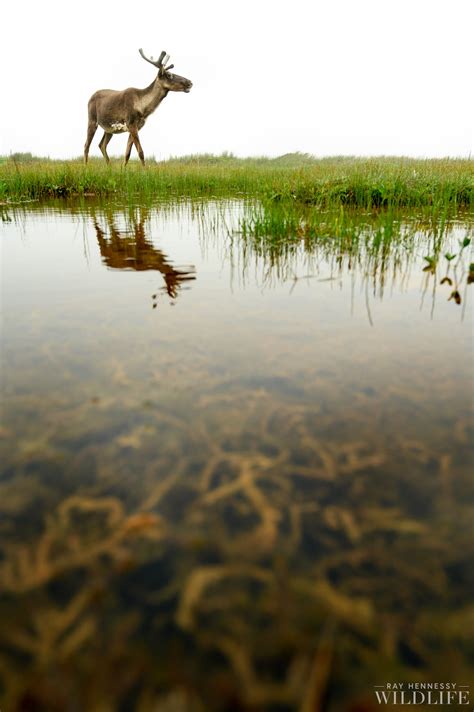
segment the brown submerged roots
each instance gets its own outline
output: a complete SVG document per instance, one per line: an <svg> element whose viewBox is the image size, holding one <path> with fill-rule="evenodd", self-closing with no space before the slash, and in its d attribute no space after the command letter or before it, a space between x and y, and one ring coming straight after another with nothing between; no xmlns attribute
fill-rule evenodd
<svg viewBox="0 0 474 712"><path fill-rule="evenodd" d="M460 561L468 517L453 482L456 464L441 444L435 452L405 432L373 435L371 414L358 410L357 433L345 429L357 420L348 404L345 421L337 424L342 436L332 438L333 417L308 405L270 399L264 392L250 391L242 396L211 394L196 404L197 419L153 411L153 427L134 426L108 446L91 446L88 455L95 460L97 475L88 486L77 486L51 507L40 533L25 535L21 543L6 530L0 565L4 618L0 631L0 676L8 709L19 710L25 699L35 699L47 706L57 693L58 674L69 695L79 685L78 709L113 709L135 689L137 711L148 712L175 696L183 710L219 709L217 700L239 700L240 709L265 710L275 703L305 712L324 709L323 698L336 682L357 697L359 687L343 666L349 658L374 676L382 664L406 675L434 670L440 661L432 638L460 650L456 665L463 672L469 607L437 617L437 605L449 592L446 567ZM113 470L124 447L135 456L133 498L114 493L122 480L130 492L130 473ZM453 435L460 450L466 446L465 428L458 422ZM429 502L429 517L414 514L411 501ZM455 538L450 545L444 532L453 530ZM45 447L54 453L54 433ZM420 610L420 594L427 604Z"/></svg>

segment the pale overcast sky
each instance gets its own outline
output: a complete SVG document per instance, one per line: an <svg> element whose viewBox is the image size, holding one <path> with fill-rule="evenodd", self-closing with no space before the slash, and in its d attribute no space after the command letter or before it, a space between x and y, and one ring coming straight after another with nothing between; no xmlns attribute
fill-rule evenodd
<svg viewBox="0 0 474 712"><path fill-rule="evenodd" d="M474 0L242 0L237 2L206 0L123 0L68 3L64 0L8 1L2 11L1 65L2 69L2 110L0 114L0 154L21 151L58 158L82 155L87 123L87 101L98 88L146 87L153 79L155 70L139 56L138 48L155 57L165 48L175 65L174 71L193 80L194 86L190 94L169 94L140 133L145 155L161 158L192 153L231 151L238 155L278 155L299 150L320 156L340 154L353 155L469 156L474 150L473 40ZM113 137L108 149L111 155L123 155L127 135ZM102 135L98 129L90 155L100 155L97 145Z"/></svg>

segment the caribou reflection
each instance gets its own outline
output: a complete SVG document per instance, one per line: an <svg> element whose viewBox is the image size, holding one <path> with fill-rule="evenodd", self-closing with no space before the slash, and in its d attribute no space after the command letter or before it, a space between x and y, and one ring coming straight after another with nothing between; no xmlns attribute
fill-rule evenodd
<svg viewBox="0 0 474 712"><path fill-rule="evenodd" d="M166 292L171 299L176 299L185 282L196 279L196 271L194 266L178 267L173 266L172 262L164 252L156 247L146 236L145 225L148 218L148 210L140 211L138 219L133 215L127 228L121 231L116 224L116 217L111 213L106 214L107 228L103 228L94 214L93 220L102 259L103 263L110 269L120 269L140 271L157 271L161 273L165 284L158 291ZM153 308L155 308L158 294L153 294Z"/></svg>

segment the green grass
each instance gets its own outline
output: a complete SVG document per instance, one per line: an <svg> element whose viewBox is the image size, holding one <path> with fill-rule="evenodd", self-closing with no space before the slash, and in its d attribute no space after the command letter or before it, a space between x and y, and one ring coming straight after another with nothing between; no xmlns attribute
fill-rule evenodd
<svg viewBox="0 0 474 712"><path fill-rule="evenodd" d="M0 201L12 201L75 196L116 196L127 200L138 198L157 199L183 197L255 197L277 202L313 205L320 207L353 206L365 208L432 206L440 210L474 206L474 161L469 159L418 159L385 157L375 158L337 157L317 159L305 154L289 154L276 158L237 158L230 154L215 156L207 154L183 157L161 162L150 159L145 170L134 160L124 170L117 159L108 166L100 159L91 159L87 167L80 160L62 161L35 158L29 154L17 154L9 158L0 159Z"/></svg>
<svg viewBox="0 0 474 712"><path fill-rule="evenodd" d="M369 211L341 205L336 209L322 210L314 206L302 206L282 202L278 203L264 200L254 203L248 203L239 219L238 229L234 231L256 254L277 260L302 248L309 254L315 246L332 254L336 252L340 255L353 256L358 259L363 255L379 259L383 262L390 256L402 260L404 255L411 254L414 248L422 239L436 263L440 261L449 241L453 242L456 257L471 246L474 233L474 215L460 209L454 216L429 208L421 208L415 211L401 208Z"/></svg>

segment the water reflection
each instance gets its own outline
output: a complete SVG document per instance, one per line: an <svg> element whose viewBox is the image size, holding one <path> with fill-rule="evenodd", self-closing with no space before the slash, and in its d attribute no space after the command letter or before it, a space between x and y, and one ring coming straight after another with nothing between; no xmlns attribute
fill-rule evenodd
<svg viewBox="0 0 474 712"><path fill-rule="evenodd" d="M164 252L154 246L152 239L147 239L146 232L146 224L149 220L149 209L140 207L137 215L134 210L126 230L119 230L116 224L118 216L110 209L105 211L108 230L101 227L97 214L94 210L92 218L103 262L111 269L124 269L140 271L151 270L160 272L163 276L165 285L162 289L173 299L177 298L179 291L186 282L196 279L196 271L194 266L176 268ZM153 295L154 301L157 295Z"/></svg>
<svg viewBox="0 0 474 712"><path fill-rule="evenodd" d="M282 282L288 283L290 294L303 284L327 282L335 289L342 289L349 279L351 286L351 310L353 314L358 291L365 305L368 323L374 325L371 303L375 300L391 299L396 291L404 294L416 286L420 294L419 305L421 311L429 300L429 312L432 319L440 286L443 297L448 284L451 288L445 297L455 305L465 304L468 285L472 283L474 253L472 242L473 230L472 215L466 214L463 219L448 219L444 216L389 212L341 211L337 214L312 208L304 210L294 206L280 206L276 204L250 205L241 217L235 234L239 239L230 241L228 257L237 282L243 286L250 275L257 276L263 290ZM463 307L460 319L466 314ZM424 273L424 279L416 279Z"/></svg>
<svg viewBox="0 0 474 712"><path fill-rule="evenodd" d="M467 244L461 251L459 225L439 237L419 231L385 244L368 231L355 240L302 240L270 249L239 234L239 214L225 213L225 224L195 206L159 211L114 211L96 207L74 213L46 213L47 232L39 221L7 234L4 257L8 259L7 334L0 489L0 672L2 707L8 710L154 712L309 711L350 712L379 709L372 689L387 682L446 681L468 684L471 667L472 428L468 331L447 291L472 281ZM188 298L179 298L179 308L149 313L143 306L143 280L155 269L178 290L194 270L174 267L166 253L192 257L201 276ZM437 300L437 323L418 310L426 279L429 291L442 286L447 300ZM79 223L98 252L87 264L71 238ZM377 311L376 330L356 314L359 294ZM106 279L109 311L96 309L96 295ZM189 238L179 242L176 224L189 226ZM144 275L115 273L102 268L102 263ZM35 284L34 310L26 292L29 281ZM425 256L437 256L432 270L424 272Z"/></svg>

